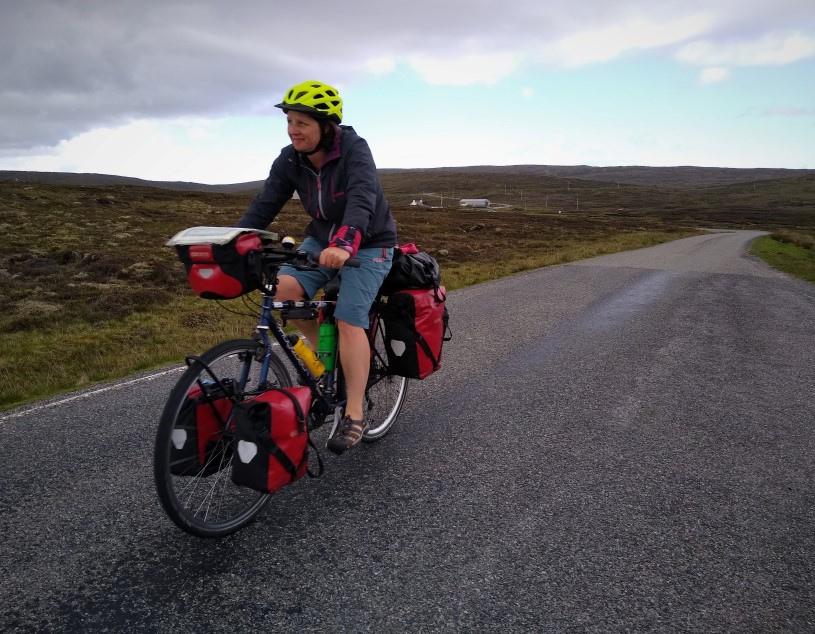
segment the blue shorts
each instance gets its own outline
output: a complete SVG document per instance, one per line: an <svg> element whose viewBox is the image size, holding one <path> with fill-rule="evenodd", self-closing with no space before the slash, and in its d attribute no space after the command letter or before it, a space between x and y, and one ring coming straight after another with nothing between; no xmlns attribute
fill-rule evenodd
<svg viewBox="0 0 815 634"><path fill-rule="evenodd" d="M334 315L338 319L356 326L367 328L369 324L369 313L378 291L391 268L393 253L393 247L360 248L354 257L361 261L359 268L343 267L338 270L325 267L310 271L300 271L286 265L281 267L279 274L293 276L304 289L306 298L311 299L329 281L340 274L340 288ZM312 237L307 237L298 248L318 255L327 246Z"/></svg>

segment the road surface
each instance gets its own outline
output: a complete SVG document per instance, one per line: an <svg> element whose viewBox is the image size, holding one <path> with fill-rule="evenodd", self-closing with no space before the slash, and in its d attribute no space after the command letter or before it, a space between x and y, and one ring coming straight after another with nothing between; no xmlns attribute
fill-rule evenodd
<svg viewBox="0 0 815 634"><path fill-rule="evenodd" d="M754 232L713 233L645 249L532 272L450 293L454 339L445 349L444 370L412 387L403 415L387 438L338 458L326 453L326 476L282 490L257 521L230 539L200 541L181 532L162 514L152 486L152 438L163 400L179 372L172 369L0 415L2 490L0 494L0 631L279 632L814 632L815 623L815 286L790 279L745 255Z"/></svg>

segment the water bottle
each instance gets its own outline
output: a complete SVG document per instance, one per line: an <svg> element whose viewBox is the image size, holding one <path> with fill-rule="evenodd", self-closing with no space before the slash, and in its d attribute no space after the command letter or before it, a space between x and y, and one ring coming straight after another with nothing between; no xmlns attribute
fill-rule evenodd
<svg viewBox="0 0 815 634"><path fill-rule="evenodd" d="M294 351L315 378L320 377L326 369L325 365L317 355L308 345L303 338L294 333L288 335L288 340Z"/></svg>
<svg viewBox="0 0 815 634"><path fill-rule="evenodd" d="M335 368L335 363L337 329L335 324L325 321L319 325L319 333L318 352L320 359L324 365L326 370L331 371Z"/></svg>

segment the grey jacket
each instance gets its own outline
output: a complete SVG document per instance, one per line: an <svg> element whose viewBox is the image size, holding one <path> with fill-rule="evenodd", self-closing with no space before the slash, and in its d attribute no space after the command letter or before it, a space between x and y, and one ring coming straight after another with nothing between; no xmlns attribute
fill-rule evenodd
<svg viewBox="0 0 815 634"><path fill-rule="evenodd" d="M342 246L354 254L359 247L393 247L396 243L396 226L387 201L384 196L372 155L366 141L349 126L339 126L332 150L328 153L320 170L316 171L306 157L295 150L292 145L285 147L273 164L263 188L237 223L238 227L265 229L274 219L296 190L303 206L312 219L305 232L327 245Z"/></svg>

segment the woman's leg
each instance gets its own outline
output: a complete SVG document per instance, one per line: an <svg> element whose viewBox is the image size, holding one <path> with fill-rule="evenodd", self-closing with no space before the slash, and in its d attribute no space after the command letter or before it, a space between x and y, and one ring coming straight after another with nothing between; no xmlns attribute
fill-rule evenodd
<svg viewBox="0 0 815 634"><path fill-rule="evenodd" d="M363 401L371 361L369 344L366 329L369 323L369 311L390 268L393 250L388 248L369 248L359 250L355 258L361 262L360 268L344 268L337 303L334 314L339 329L339 354L346 385L347 400L345 414L335 434L328 442L329 449L340 454L358 444L367 428L363 413Z"/></svg>
<svg viewBox="0 0 815 634"><path fill-rule="evenodd" d="M363 398L367 382L370 365L370 348L366 332L363 328L338 320L339 342L340 359L346 384L347 400L345 415L357 421L363 420Z"/></svg>

